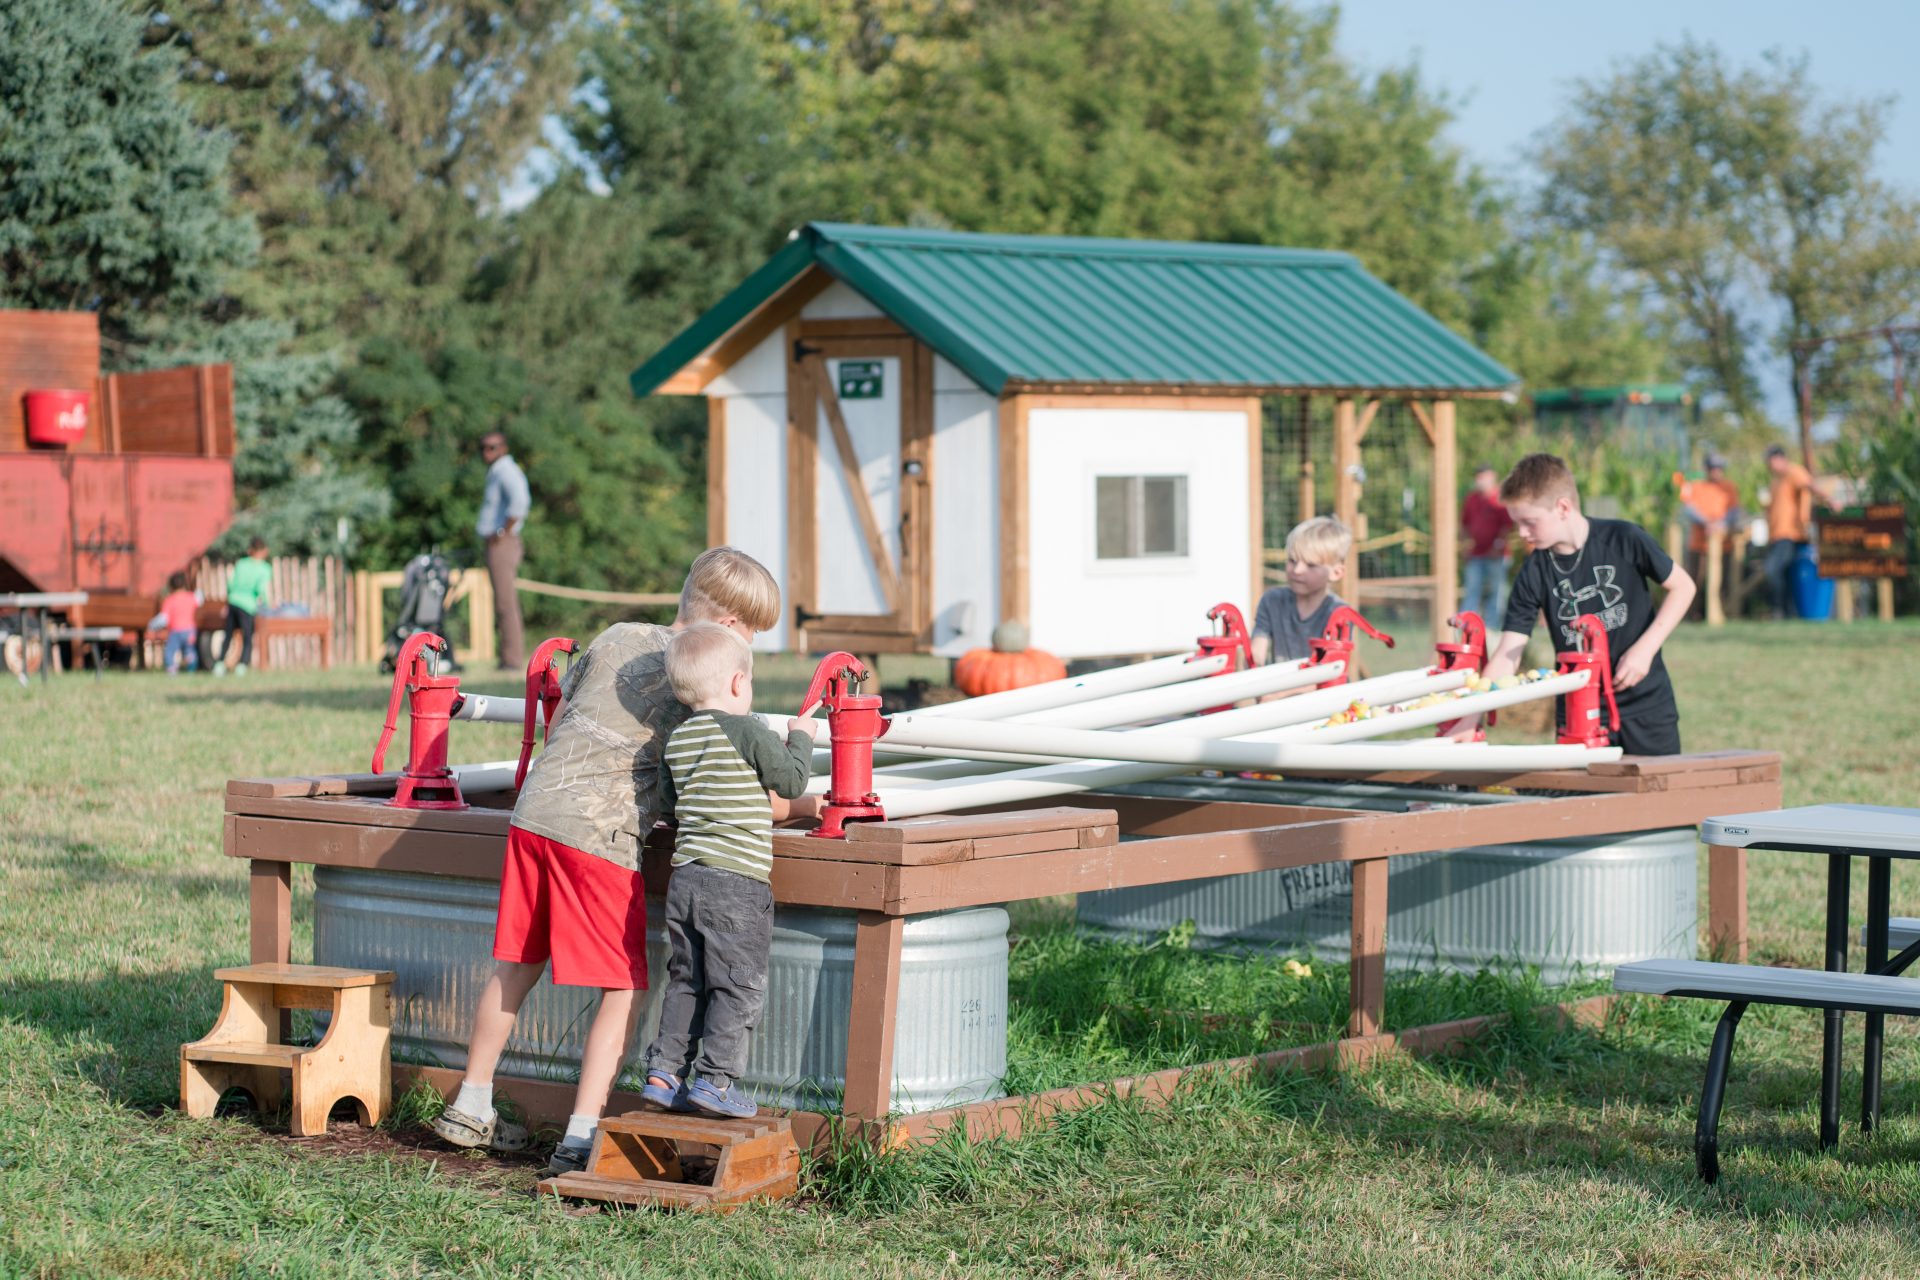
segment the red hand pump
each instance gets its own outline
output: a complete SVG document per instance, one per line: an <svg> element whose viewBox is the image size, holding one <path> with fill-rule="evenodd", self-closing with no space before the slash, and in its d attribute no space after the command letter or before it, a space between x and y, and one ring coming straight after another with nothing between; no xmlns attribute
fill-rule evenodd
<svg viewBox="0 0 1920 1280"><path fill-rule="evenodd" d="M1478 612L1464 611L1448 619L1448 624L1459 636L1458 642L1440 642L1435 645L1436 661L1432 670L1437 673L1466 670L1477 674L1483 670L1487 658L1485 624ZM1461 720L1441 723L1436 730L1436 736L1446 738L1458 730ZM1497 712L1487 712L1482 723L1490 727L1496 722ZM1473 733L1472 741L1485 741L1484 728Z"/></svg>
<svg viewBox="0 0 1920 1280"><path fill-rule="evenodd" d="M887 723L880 713L881 697L854 692L871 675L858 658L844 652L833 652L820 661L803 702L803 718L817 706L826 707L831 738L830 781L820 826L807 834L822 838L844 838L846 821L882 821L885 816L873 787L873 743L886 732Z"/></svg>
<svg viewBox="0 0 1920 1280"><path fill-rule="evenodd" d="M399 780L391 806L404 808L454 810L468 808L448 763L448 722L459 697L457 675L435 676L428 651L446 653L448 643L438 635L420 631L407 639L397 658L395 679L386 720L371 762L372 773L382 773L386 751L394 734L403 694L409 699L410 722L408 763Z"/></svg>
<svg viewBox="0 0 1920 1280"><path fill-rule="evenodd" d="M1310 641L1310 665L1316 665L1336 661L1344 663L1341 675L1318 684L1317 689L1334 688L1349 681L1354 648L1353 627L1358 627L1390 648L1395 646L1394 638L1377 630L1350 606L1341 605L1332 612L1323 635Z"/></svg>
<svg viewBox="0 0 1920 1280"><path fill-rule="evenodd" d="M1207 614L1208 622L1219 624L1220 632L1197 637L1194 661L1224 653L1230 661L1218 674L1252 669L1253 664L1251 653L1251 637L1247 630L1243 615L1235 604L1223 602L1213 607Z"/></svg>
<svg viewBox="0 0 1920 1280"><path fill-rule="evenodd" d="M527 667L523 738L514 781L516 791L522 786L529 767L535 732L536 709L539 713L543 741L550 739L553 715L562 697L562 689L555 669L558 653L573 654L576 650L576 643L572 638L554 637L543 642L535 651Z"/></svg>
<svg viewBox="0 0 1920 1280"><path fill-rule="evenodd" d="M1608 746L1611 740L1608 725L1602 722L1600 709L1603 692L1612 731L1619 731L1620 723L1614 692L1606 629L1597 616L1586 614L1575 621L1579 649L1556 654L1557 675L1586 671L1592 674L1588 683L1564 695L1564 725L1557 739L1558 744L1595 748Z"/></svg>

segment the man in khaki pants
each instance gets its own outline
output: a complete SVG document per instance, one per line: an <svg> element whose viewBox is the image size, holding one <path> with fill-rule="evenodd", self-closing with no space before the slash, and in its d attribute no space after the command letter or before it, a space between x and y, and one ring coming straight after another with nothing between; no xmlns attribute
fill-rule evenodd
<svg viewBox="0 0 1920 1280"><path fill-rule="evenodd" d="M481 438L481 455L489 465L476 531L485 548L489 574L495 597L498 660L501 670L521 671L525 663L524 632L516 585L517 572L524 553L520 532L530 511L530 492L525 475L509 454L506 436L497 430Z"/></svg>

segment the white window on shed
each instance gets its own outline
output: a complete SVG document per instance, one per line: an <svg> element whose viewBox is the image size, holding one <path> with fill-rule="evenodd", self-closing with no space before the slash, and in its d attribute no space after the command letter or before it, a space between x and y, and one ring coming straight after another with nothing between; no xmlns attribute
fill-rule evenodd
<svg viewBox="0 0 1920 1280"><path fill-rule="evenodd" d="M1188 552L1187 481L1186 475L1147 475L1113 476L1096 476L1096 558L1105 560L1187 556Z"/></svg>

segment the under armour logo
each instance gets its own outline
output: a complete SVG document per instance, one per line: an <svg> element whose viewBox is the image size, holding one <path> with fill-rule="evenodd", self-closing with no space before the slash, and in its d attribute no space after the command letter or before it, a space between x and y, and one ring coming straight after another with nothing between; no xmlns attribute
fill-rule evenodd
<svg viewBox="0 0 1920 1280"><path fill-rule="evenodd" d="M1592 569L1594 581L1587 587L1575 589L1570 581L1563 579L1556 584L1554 593L1557 598L1557 619L1571 623L1584 613L1605 614L1621 601L1625 591L1615 583L1616 567L1611 565L1598 565ZM1594 608L1590 603L1597 600L1600 607Z"/></svg>

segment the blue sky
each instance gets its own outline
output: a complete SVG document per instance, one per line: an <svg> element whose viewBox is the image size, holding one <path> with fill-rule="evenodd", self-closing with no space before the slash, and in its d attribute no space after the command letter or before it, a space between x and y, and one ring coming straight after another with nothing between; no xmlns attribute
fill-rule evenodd
<svg viewBox="0 0 1920 1280"><path fill-rule="evenodd" d="M1920 95L1900 92L1916 82L1915 57L1920 51L1920 3L1845 0L1832 4L1775 0L1557 0L1455 0L1350 0L1341 6L1339 46L1354 61L1370 70L1417 61L1426 82L1456 101L1452 139L1492 174L1526 183L1531 177L1520 154L1533 135L1564 109L1572 80L1604 75L1613 63L1690 36L1715 44L1735 62L1754 63L1770 48L1809 54L1811 79L1828 98L1897 97L1879 160L1880 177L1920 194Z"/></svg>

